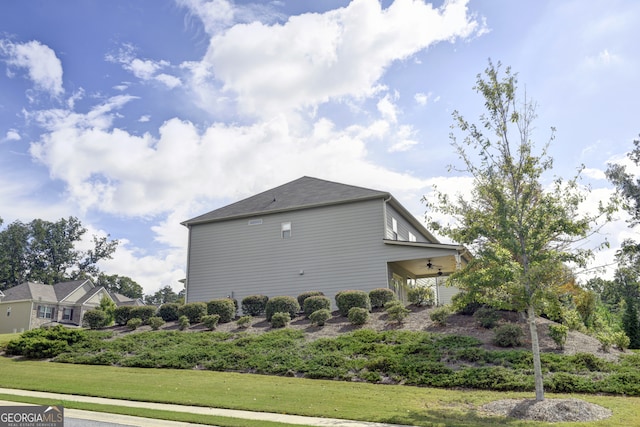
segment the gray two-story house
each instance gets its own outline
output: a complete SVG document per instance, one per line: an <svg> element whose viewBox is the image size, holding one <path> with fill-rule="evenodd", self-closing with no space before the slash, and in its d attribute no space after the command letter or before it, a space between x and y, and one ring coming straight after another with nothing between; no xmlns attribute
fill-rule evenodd
<svg viewBox="0 0 640 427"><path fill-rule="evenodd" d="M186 302L205 301L217 298L232 297L240 301L248 295L262 294L270 297L283 295L296 296L306 291L320 290L333 301L337 292L349 289L369 290L382 287L394 289L402 298L407 288L423 278L446 276L465 263L469 256L463 246L441 243L389 193L303 176L296 180L183 222L189 230L186 290Z"/></svg>

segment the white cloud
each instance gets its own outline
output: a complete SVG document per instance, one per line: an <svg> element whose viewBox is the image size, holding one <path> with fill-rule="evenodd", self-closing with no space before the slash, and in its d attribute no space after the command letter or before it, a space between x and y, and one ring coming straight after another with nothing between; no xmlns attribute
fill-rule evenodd
<svg viewBox="0 0 640 427"><path fill-rule="evenodd" d="M582 172L582 174L586 177L598 180L605 180L607 179L604 171L600 170L601 169L589 168L585 168Z"/></svg>
<svg viewBox="0 0 640 427"><path fill-rule="evenodd" d="M393 102L390 95L386 94L383 98L378 101L377 106L378 111L380 112L383 118L392 123L397 123L397 106Z"/></svg>
<svg viewBox="0 0 640 427"><path fill-rule="evenodd" d="M207 53L199 70L205 69L214 73L224 92L235 97L241 112L269 117L278 112L313 106L343 97L366 97L371 95L377 82L392 62L407 59L417 52L435 43L472 35L479 27L478 22L468 16L466 1L447 1L440 10L420 1L398 0L384 10L377 0L355 0L345 7L320 14L304 14L290 17L284 24L268 25L258 22L234 26L223 32L213 36ZM207 15L200 15L207 26Z"/></svg>
<svg viewBox="0 0 640 427"><path fill-rule="evenodd" d="M14 129L9 129L6 134L4 139L2 140L7 141L17 141L21 140L21 137L18 131Z"/></svg>
<svg viewBox="0 0 640 427"><path fill-rule="evenodd" d="M113 63L120 63L124 69L132 73L134 76L143 81L156 81L171 89L181 86L182 82L178 77L165 73L158 73L162 70L171 66L170 62L163 60L158 60L142 59L135 57L135 47L129 44L124 44L116 54L109 54L105 56L106 60ZM119 90L125 90L128 86L123 84L115 87Z"/></svg>
<svg viewBox="0 0 640 427"><path fill-rule="evenodd" d="M42 91L46 92L55 97L60 95L64 92L62 79L63 75L63 70L61 62L52 49L36 40L24 43L13 43L7 40L0 40L0 52L7 57L7 62L10 66L27 69L29 78L33 83L36 89Z"/></svg>

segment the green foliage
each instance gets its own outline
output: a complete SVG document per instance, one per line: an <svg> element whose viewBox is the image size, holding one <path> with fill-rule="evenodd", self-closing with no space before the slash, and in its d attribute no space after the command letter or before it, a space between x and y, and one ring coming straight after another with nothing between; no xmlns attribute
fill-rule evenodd
<svg viewBox="0 0 640 427"><path fill-rule="evenodd" d="M625 307L622 319L622 327L629 340L629 348L636 349L640 349L640 321L638 315L638 309L634 299L632 298L625 298Z"/></svg>
<svg viewBox="0 0 640 427"><path fill-rule="evenodd" d="M417 286L412 288L408 290L408 301L417 306L423 306L421 305L432 306L435 302L435 293L433 289L429 287L421 286Z"/></svg>
<svg viewBox="0 0 640 427"><path fill-rule="evenodd" d="M114 313L117 306L113 300L109 297L105 295L101 298L99 306L100 310L104 311L105 315L105 326L111 325L114 321Z"/></svg>
<svg viewBox="0 0 640 427"><path fill-rule="evenodd" d="M563 323L571 330L579 331L584 333L586 330L581 317L577 310L573 309L567 309L562 312Z"/></svg>
<svg viewBox="0 0 640 427"><path fill-rule="evenodd" d="M440 326L445 326L448 318L451 313L451 307L447 305L435 308L434 308L429 315L431 320L435 323Z"/></svg>
<svg viewBox="0 0 640 427"><path fill-rule="evenodd" d="M144 324L148 324L150 318L156 315L158 309L154 306L144 305L146 306L135 306L131 308L130 313L130 318L140 318Z"/></svg>
<svg viewBox="0 0 640 427"><path fill-rule="evenodd" d="M345 290L337 293L335 297L337 307L342 316L347 316L351 308L357 307L362 308L368 311L371 311L371 304L369 296L366 291L356 290Z"/></svg>
<svg viewBox="0 0 640 427"><path fill-rule="evenodd" d="M189 317L185 315L180 315L180 317L178 319L178 324L179 330L183 331L189 328L190 326L190 324Z"/></svg>
<svg viewBox="0 0 640 427"><path fill-rule="evenodd" d="M64 352L72 345L85 339L84 331L66 328L60 325L49 328L42 328L30 330L21 334L19 338L10 341L7 345L5 350L7 355L19 355L27 358L34 359L52 358Z"/></svg>
<svg viewBox="0 0 640 427"><path fill-rule="evenodd" d="M285 327L290 323L291 319L290 313L288 312L276 312L272 314L270 322L273 329L274 328L281 328Z"/></svg>
<svg viewBox="0 0 640 427"><path fill-rule="evenodd" d="M207 315L207 304L203 302L194 302L182 305L178 309L179 323L182 316L186 316L190 324L195 324L200 322L203 316Z"/></svg>
<svg viewBox="0 0 640 427"><path fill-rule="evenodd" d="M324 296L316 295L318 296L310 296L304 299L303 307L303 311L306 317L309 318L311 314L322 309L331 310L331 302L328 297Z"/></svg>
<svg viewBox="0 0 640 427"><path fill-rule="evenodd" d="M114 320L117 325L121 326L126 325L127 321L132 318L131 313L132 306L118 306L114 311Z"/></svg>
<svg viewBox="0 0 640 427"><path fill-rule="evenodd" d="M108 324L107 322L108 318L106 314L103 310L96 309L92 309L85 312L83 318L83 326L87 327L91 329L99 329L107 326Z"/></svg>
<svg viewBox="0 0 640 427"><path fill-rule="evenodd" d="M496 327L500 318L500 313L495 309L491 307L487 306L483 306L476 310L473 316L477 323L482 327L488 329L492 329Z"/></svg>
<svg viewBox="0 0 640 427"><path fill-rule="evenodd" d="M410 310L406 308L402 302L396 299L387 302L384 307L387 314L387 319L390 321L394 321L401 324L404 320L411 312Z"/></svg>
<svg viewBox="0 0 640 427"><path fill-rule="evenodd" d="M154 331L155 331L161 328L165 323L165 322L162 317L158 316L154 316L149 319L148 323Z"/></svg>
<svg viewBox="0 0 640 427"><path fill-rule="evenodd" d="M129 319L126 324L127 328L130 330L134 330L136 329L143 324L143 323L142 319L135 317L130 319Z"/></svg>
<svg viewBox="0 0 640 427"><path fill-rule="evenodd" d="M354 325L361 325L365 324L369 320L370 316L369 310L365 308L359 307L351 307L348 312L347 316L350 322Z"/></svg>
<svg viewBox="0 0 640 427"><path fill-rule="evenodd" d="M265 312L266 316L266 320L270 322L274 314L280 312L289 314L290 319L295 318L300 311L300 306L296 298L289 296L277 296L272 298L267 301Z"/></svg>
<svg viewBox="0 0 640 427"><path fill-rule="evenodd" d="M564 346L566 342L569 328L567 326L559 324L549 324L548 329L549 327L549 334L557 346L560 350L564 349Z"/></svg>
<svg viewBox="0 0 640 427"><path fill-rule="evenodd" d="M479 308L484 305L474 300L474 293L462 291L454 295L451 300L452 310L456 313L463 315L473 315Z"/></svg>
<svg viewBox="0 0 640 427"><path fill-rule="evenodd" d="M304 302L307 298L317 296L324 296L324 293L320 291L307 291L297 296L297 300L300 307L304 307Z"/></svg>
<svg viewBox="0 0 640 427"><path fill-rule="evenodd" d="M218 315L220 323L228 323L234 320L236 312L236 307L233 300L229 298L225 298L219 299L212 300L207 303L207 315Z"/></svg>
<svg viewBox="0 0 640 427"><path fill-rule="evenodd" d="M116 275L108 275L100 273L95 282L96 286L101 286L112 292L120 294L132 299L143 299L143 287L129 277Z"/></svg>
<svg viewBox="0 0 640 427"><path fill-rule="evenodd" d="M171 286L167 285L151 295L145 295L144 302L148 305L154 305L158 306L167 303L179 303L184 302L184 295L176 294L173 290ZM183 294L183 291L180 292Z"/></svg>
<svg viewBox="0 0 640 427"><path fill-rule="evenodd" d="M210 314L202 317L201 322L210 330L214 330L217 326L221 318L222 317L218 314Z"/></svg>
<svg viewBox="0 0 640 427"><path fill-rule="evenodd" d="M495 328L494 338L494 342L497 346L504 347L517 347L522 345L522 339L524 335L522 329L519 325L507 323Z"/></svg>
<svg viewBox="0 0 640 427"><path fill-rule="evenodd" d="M332 315L329 309L320 309L313 312L308 316L310 321L312 325L324 326L325 322L330 319Z"/></svg>
<svg viewBox="0 0 640 427"><path fill-rule="evenodd" d="M624 351L629 348L630 344L630 338L624 333L626 332L619 331L613 333L613 337L612 337L614 345L619 349L619 350Z"/></svg>
<svg viewBox="0 0 640 427"><path fill-rule="evenodd" d="M251 316L259 316L264 314L268 300L268 296L262 295L251 295L242 299L241 304L243 314Z"/></svg>
<svg viewBox="0 0 640 427"><path fill-rule="evenodd" d="M398 299L394 291L388 288L377 288L369 291L369 295L370 303L372 308L384 308L386 303Z"/></svg>
<svg viewBox="0 0 640 427"><path fill-rule="evenodd" d="M244 315L246 316L241 316L236 322L237 326L241 328L245 328L245 329L250 327L253 320L253 317L249 315Z"/></svg>
<svg viewBox="0 0 640 427"><path fill-rule="evenodd" d="M179 309L181 305L177 303L163 303L159 308L157 313L161 318L167 322L174 321L178 320L179 316Z"/></svg>

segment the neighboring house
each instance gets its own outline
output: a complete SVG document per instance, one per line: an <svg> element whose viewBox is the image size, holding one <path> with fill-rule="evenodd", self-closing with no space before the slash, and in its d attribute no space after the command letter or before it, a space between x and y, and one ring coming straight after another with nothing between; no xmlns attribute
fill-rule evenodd
<svg viewBox="0 0 640 427"><path fill-rule="evenodd" d="M118 294L112 293L101 287L97 287L89 280L76 280L78 281L63 282L52 285L46 285L38 283L27 282L5 290L0 297L0 333L14 333L37 328L44 325L63 324L74 326L81 325L83 316L86 311L98 307L104 295L111 299L118 305L143 305L140 300L134 300Z"/></svg>
<svg viewBox="0 0 640 427"><path fill-rule="evenodd" d="M186 302L207 301L217 298L232 297L240 302L247 295L263 294L270 297L284 295L295 296L310 290L321 291L333 301L337 292L349 289L370 290L381 287L394 289L406 301L406 289L420 279L444 277L466 262L469 256L464 246L439 243L433 235L389 193L307 177L303 177L291 182L181 223L189 228L186 293ZM439 304L448 302L441 298Z"/></svg>

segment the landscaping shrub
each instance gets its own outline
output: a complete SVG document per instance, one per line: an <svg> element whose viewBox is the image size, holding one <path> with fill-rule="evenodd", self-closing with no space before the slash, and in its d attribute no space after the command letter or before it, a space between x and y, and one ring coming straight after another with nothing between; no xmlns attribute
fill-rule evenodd
<svg viewBox="0 0 640 427"><path fill-rule="evenodd" d="M607 352L609 352L611 347L614 343L613 335L612 333L608 331L604 331L596 334L596 337L600 343L602 351Z"/></svg>
<svg viewBox="0 0 640 427"><path fill-rule="evenodd" d="M389 321L394 321L398 323L402 323L403 321L411 312L410 310L406 308L402 302L398 300L393 300L385 303L385 311L387 315Z"/></svg>
<svg viewBox="0 0 640 427"><path fill-rule="evenodd" d="M186 316L190 324L194 324L200 322L203 316L207 315L207 304L203 302L194 302L185 304L179 307L178 312L179 317Z"/></svg>
<svg viewBox="0 0 640 427"><path fill-rule="evenodd" d="M157 330L165 324L165 322L162 317L158 316L154 316L150 318L148 322L151 327L153 331Z"/></svg>
<svg viewBox="0 0 640 427"><path fill-rule="evenodd" d="M165 303L160 306L158 310L157 315L161 317L165 322L176 321L178 320L179 316L178 312L181 305L177 303Z"/></svg>
<svg viewBox="0 0 640 427"><path fill-rule="evenodd" d="M421 286L417 286L412 288L408 292L408 298L409 302L417 306L423 306L421 305L432 306L435 302L435 293L433 289L429 287Z"/></svg>
<svg viewBox="0 0 640 427"><path fill-rule="evenodd" d="M51 358L56 356L62 353L68 349L70 345L80 342L86 338L85 332L80 330L67 328L59 325L49 328L42 328L30 330L23 333L16 339L10 341L7 345L5 349L7 355L21 355L25 357L34 359Z"/></svg>
<svg viewBox="0 0 640 427"><path fill-rule="evenodd" d="M499 312L495 309L491 307L486 306L482 306L476 310L473 316L477 323L482 327L488 329L492 329L497 326L500 316Z"/></svg>
<svg viewBox="0 0 640 427"><path fill-rule="evenodd" d="M129 319L126 324L127 328L130 330L134 330L138 328L143 323L142 319L135 317L130 319Z"/></svg>
<svg viewBox="0 0 640 427"><path fill-rule="evenodd" d="M216 299L212 300L207 303L207 315L219 315L219 323L228 323L234 320L236 312L236 308L233 300L229 298L225 298L221 299Z"/></svg>
<svg viewBox="0 0 640 427"><path fill-rule="evenodd" d="M569 328L567 326L558 324L549 324L548 329L549 327L549 334L557 346L560 350L564 349L564 346L566 342Z"/></svg>
<svg viewBox="0 0 640 427"><path fill-rule="evenodd" d="M240 317L236 322L237 326L241 328L246 328L250 327L253 319L251 315L247 315Z"/></svg>
<svg viewBox="0 0 640 427"><path fill-rule="evenodd" d="M618 332L613 333L613 341L615 345L619 350L624 351L629 348L631 340L630 339L626 334L625 332L620 331Z"/></svg>
<svg viewBox="0 0 640 427"><path fill-rule="evenodd" d="M329 309L320 309L315 311L308 316L310 320L312 325L323 326L324 326L325 322L330 319L332 315Z"/></svg>
<svg viewBox="0 0 640 427"><path fill-rule="evenodd" d="M92 309L85 312L83 319L83 326L92 329L99 329L103 327L107 326L107 322L108 318L106 314L103 310L96 309Z"/></svg>
<svg viewBox="0 0 640 427"><path fill-rule="evenodd" d="M251 316L258 316L263 315L265 311L267 302L270 299L264 295L251 295L242 299L241 305L243 314Z"/></svg>
<svg viewBox="0 0 640 427"><path fill-rule="evenodd" d="M185 315L181 315L178 319L179 330L183 331L190 327L190 323L189 318Z"/></svg>
<svg viewBox="0 0 640 427"><path fill-rule="evenodd" d="M300 310L300 306L296 298L289 296L277 296L268 300L266 306L265 312L267 321L271 322L273 315L278 312L283 313L289 313L289 320L296 317Z"/></svg>
<svg viewBox="0 0 640 427"><path fill-rule="evenodd" d="M451 302L454 311L459 314L466 315L473 315L477 309L478 309L483 305L474 300L472 296L465 292L459 292L452 297Z"/></svg>
<svg viewBox="0 0 640 427"><path fill-rule="evenodd" d="M371 304L369 296L367 292L359 290L345 290L347 291L342 291L336 294L335 299L339 311L342 316L348 316L350 309L356 307L371 311Z"/></svg>
<svg viewBox="0 0 640 427"><path fill-rule="evenodd" d="M521 326L514 324L508 323L500 326L495 329L494 341L495 345L502 347L516 347L521 345L521 341L524 335Z"/></svg>
<svg viewBox="0 0 640 427"><path fill-rule="evenodd" d="M142 320L143 324L148 324L150 318L156 315L157 309L155 306L149 305L143 306L135 306L131 308L130 313L130 318L138 318Z"/></svg>
<svg viewBox="0 0 640 427"><path fill-rule="evenodd" d="M328 297L324 296L316 295L318 296L311 296L304 299L303 307L303 311L306 317L309 318L311 314L322 309L331 310L331 302Z"/></svg>
<svg viewBox="0 0 640 427"><path fill-rule="evenodd" d="M389 302L398 299L394 291L388 288L377 288L370 291L369 294L370 303L372 308L381 308L385 307L385 304Z"/></svg>
<svg viewBox="0 0 640 427"><path fill-rule="evenodd" d="M274 313L273 313L270 320L272 328L282 328L287 326L291 320L291 317L289 312L276 312Z"/></svg>
<svg viewBox="0 0 640 427"><path fill-rule="evenodd" d="M451 313L451 308L447 305L439 307L432 310L429 316L432 321L438 325L445 326L447 319Z"/></svg>
<svg viewBox="0 0 640 427"><path fill-rule="evenodd" d="M352 307L349 311L347 315L348 319L354 325L363 325L369 320L370 314L368 309L360 307Z"/></svg>
<svg viewBox="0 0 640 427"><path fill-rule="evenodd" d="M297 300L300 307L304 307L304 302L307 298L317 296L324 296L324 293L320 291L307 291L297 296Z"/></svg>
<svg viewBox="0 0 640 427"><path fill-rule="evenodd" d="M580 332L584 332L586 329L581 317L577 310L573 309L574 310L563 310L562 316L564 324L571 330L579 331Z"/></svg>
<svg viewBox="0 0 640 427"><path fill-rule="evenodd" d="M114 321L117 325L121 326L126 325L128 321L131 317L130 313L132 308L134 307L130 306L118 306L114 311Z"/></svg>
<svg viewBox="0 0 640 427"><path fill-rule="evenodd" d="M216 328L221 318L220 315L216 314L210 314L202 317L201 322L210 330L212 330Z"/></svg>

